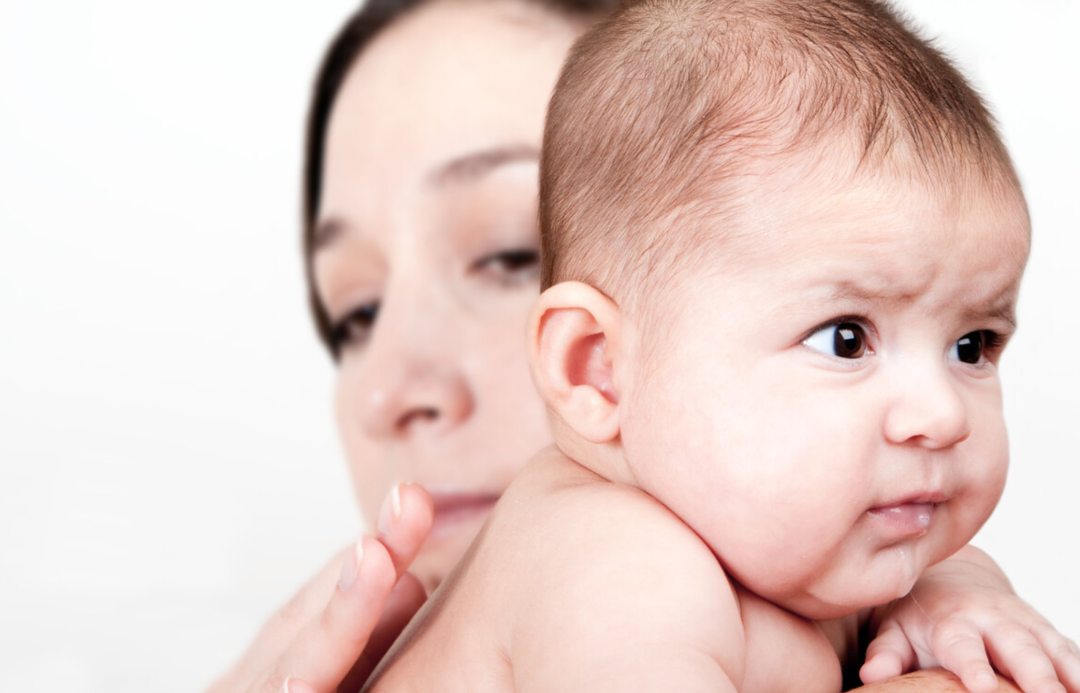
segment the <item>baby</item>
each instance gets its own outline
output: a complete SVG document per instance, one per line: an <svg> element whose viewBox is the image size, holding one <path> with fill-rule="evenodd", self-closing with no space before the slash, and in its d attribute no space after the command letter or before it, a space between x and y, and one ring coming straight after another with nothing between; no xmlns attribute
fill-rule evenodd
<svg viewBox="0 0 1080 693"><path fill-rule="evenodd" d="M906 595L924 570L964 547L988 517L1003 491L1008 455L997 363L1010 334L1030 235L1027 208L1009 158L979 97L947 62L874 0L643 0L585 35L573 51L550 106L541 173L544 291L529 320L533 375L551 413L557 446L539 454L507 491L467 556L427 604L369 684L370 690L488 690L841 691L845 666L857 666L874 608Z"/></svg>

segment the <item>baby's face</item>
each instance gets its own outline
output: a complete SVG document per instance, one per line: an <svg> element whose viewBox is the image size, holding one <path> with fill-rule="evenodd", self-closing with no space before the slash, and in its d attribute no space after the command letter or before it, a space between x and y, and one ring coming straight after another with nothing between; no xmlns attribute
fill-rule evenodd
<svg viewBox="0 0 1080 693"><path fill-rule="evenodd" d="M621 406L622 438L628 465L643 488L674 511L710 545L731 576L763 597L810 618L833 618L905 595L923 570L966 544L991 513L1003 489L1009 459L997 365L1003 347L1014 328L1014 307L1028 248L1029 224L1020 194L971 189L948 195L891 180L839 191L797 183L784 195L762 196L749 240L734 241L707 277L685 282L669 296L676 307L651 360L629 376Z"/></svg>

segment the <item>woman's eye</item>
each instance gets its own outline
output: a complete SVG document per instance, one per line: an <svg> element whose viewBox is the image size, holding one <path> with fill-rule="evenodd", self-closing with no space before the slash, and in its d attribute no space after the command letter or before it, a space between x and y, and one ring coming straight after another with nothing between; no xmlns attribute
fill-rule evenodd
<svg viewBox="0 0 1080 693"><path fill-rule="evenodd" d="M860 325L853 323L841 323L820 328L801 342L807 347L824 354L845 359L857 359L865 355L867 348L867 339L865 331Z"/></svg>
<svg viewBox="0 0 1080 693"><path fill-rule="evenodd" d="M334 324L331 329L331 342L335 352L339 352L350 347L362 345L369 339L377 317L380 303L372 302L357 307Z"/></svg>
<svg viewBox="0 0 1080 693"><path fill-rule="evenodd" d="M988 339L984 331L975 331L966 334L952 344L949 356L953 359L969 364L978 364L983 358L985 351L992 339Z"/></svg>
<svg viewBox="0 0 1080 693"><path fill-rule="evenodd" d="M536 249L527 248L502 251L483 257L474 264L473 270L489 275L503 283L512 284L522 283L534 280L538 276L540 255Z"/></svg>

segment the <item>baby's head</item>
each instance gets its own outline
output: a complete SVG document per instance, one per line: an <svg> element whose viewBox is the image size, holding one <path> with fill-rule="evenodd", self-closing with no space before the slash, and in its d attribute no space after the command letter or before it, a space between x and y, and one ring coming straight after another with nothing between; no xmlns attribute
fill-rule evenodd
<svg viewBox="0 0 1080 693"><path fill-rule="evenodd" d="M1008 456L996 362L1015 324L1014 308L1030 239L1026 207L1009 158L979 97L945 59L906 29L883 4L866 0L646 0L630 6L583 38L573 50L550 105L541 174L544 292L530 323L535 378L553 414L557 442L571 456L606 477L639 486L673 510L710 545L731 575L761 596L811 618L835 617L905 594L922 570L963 546L990 514L1003 488Z"/></svg>

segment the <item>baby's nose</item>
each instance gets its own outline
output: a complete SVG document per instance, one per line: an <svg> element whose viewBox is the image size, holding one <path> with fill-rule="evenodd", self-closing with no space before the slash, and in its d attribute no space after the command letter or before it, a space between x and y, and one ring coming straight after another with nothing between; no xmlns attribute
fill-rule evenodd
<svg viewBox="0 0 1080 693"><path fill-rule="evenodd" d="M946 364L935 364L902 374L898 379L896 393L889 406L884 426L886 439L895 444L909 444L931 449L945 449L961 443L968 438L971 432L967 405Z"/></svg>

